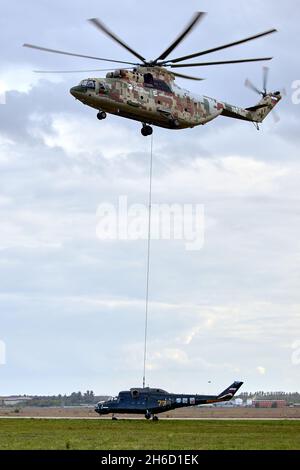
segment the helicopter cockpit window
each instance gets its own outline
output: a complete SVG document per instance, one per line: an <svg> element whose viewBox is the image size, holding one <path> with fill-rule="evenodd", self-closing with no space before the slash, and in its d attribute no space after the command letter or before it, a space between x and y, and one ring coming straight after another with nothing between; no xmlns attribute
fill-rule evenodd
<svg viewBox="0 0 300 470"><path fill-rule="evenodd" d="M153 88L154 86L154 82L153 75L150 73L148 73L144 75L144 84L146 87L150 87Z"/></svg>
<svg viewBox="0 0 300 470"><path fill-rule="evenodd" d="M83 88L84 87L92 89L95 89L95 81L93 80L84 80L83 81L82 80L80 84Z"/></svg>

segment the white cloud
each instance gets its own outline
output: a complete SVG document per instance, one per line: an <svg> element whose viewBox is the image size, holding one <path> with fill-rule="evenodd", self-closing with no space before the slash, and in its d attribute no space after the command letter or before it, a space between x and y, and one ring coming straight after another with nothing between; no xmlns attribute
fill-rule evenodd
<svg viewBox="0 0 300 470"><path fill-rule="evenodd" d="M250 196L268 194L278 187L278 185L287 180L290 170L281 163L268 163L259 161L251 157L227 156L215 156L208 159L198 158L192 161L187 161L184 167L179 167L175 164L165 176L158 184L160 190L165 187L175 193L179 185L191 192L199 191L202 195L203 192L241 196Z"/></svg>
<svg viewBox="0 0 300 470"><path fill-rule="evenodd" d="M1 74L0 91L7 93L7 92L12 91L17 91L23 93L29 93L33 87L37 86L40 80L41 80L41 76L33 72L33 66L15 66L15 65L9 69L1 70ZM53 83L62 83L62 79L60 75L47 75L47 80Z"/></svg>
<svg viewBox="0 0 300 470"><path fill-rule="evenodd" d="M187 354L184 350L177 348L165 348L160 351L151 353L148 358L147 365L147 370L151 371L160 369L160 370L172 367L175 365L182 366L188 364L189 358Z"/></svg>
<svg viewBox="0 0 300 470"><path fill-rule="evenodd" d="M107 122L99 122L95 115L93 120L83 116L79 120L68 115L62 114L53 117L52 128L54 134L49 135L44 131L41 133L46 145L50 147L54 147L59 146L69 155L73 158L77 155L84 155L85 159L94 158L103 158L107 159L115 157L126 157L126 154L133 151L140 152L145 149L144 143L139 137L139 130L135 133L120 124ZM37 127L34 132L38 135L39 128ZM82 106L79 101L77 106ZM118 139L115 138L117 131Z"/></svg>

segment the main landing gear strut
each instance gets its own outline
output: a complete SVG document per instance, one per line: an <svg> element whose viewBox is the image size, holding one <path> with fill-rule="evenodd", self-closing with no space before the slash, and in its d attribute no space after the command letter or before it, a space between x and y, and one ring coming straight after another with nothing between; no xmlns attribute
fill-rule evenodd
<svg viewBox="0 0 300 470"><path fill-rule="evenodd" d="M141 134L144 136L148 136L152 134L153 132L153 131L152 127L144 123L143 122L143 126L141 130Z"/></svg>

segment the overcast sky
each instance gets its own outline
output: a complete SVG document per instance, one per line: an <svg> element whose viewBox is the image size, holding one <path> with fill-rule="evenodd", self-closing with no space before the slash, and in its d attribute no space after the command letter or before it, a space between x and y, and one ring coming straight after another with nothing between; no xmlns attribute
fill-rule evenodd
<svg viewBox="0 0 300 470"><path fill-rule="evenodd" d="M69 89L87 75L36 76L31 70L98 68L99 62L44 53L22 48L24 42L86 54L131 61L132 57L86 22L87 18L98 17L149 60L157 57L180 31L195 10L208 11L207 17L176 51L180 55L212 47L276 27L280 33L210 56L208 60L272 55L269 87L272 91L285 87L287 95L277 108L281 119L277 124L270 115L258 133L251 124L221 117L205 126L183 131L172 131L154 128L153 203L203 204L205 212L205 241L202 250L189 252L182 241L153 241L151 261L147 384L176 392L216 393L238 378L246 382L242 390L300 390L300 363L292 359L300 346L300 177L299 145L300 104L293 104L292 83L300 79L299 60L299 1L287 0L279 9L270 1L154 1L121 0L78 2L63 0L19 1L1 3L0 34L0 83L6 94L6 104L0 105L0 221L0 342L6 346L6 363L0 366L0 394L50 394L92 389L99 394L111 394L142 383L146 252L146 241L102 241L97 238L97 207L104 202L117 204L119 195L126 195L130 204L147 202L150 139L141 137L139 123L111 116L102 122L97 121L95 110L84 106L69 94ZM243 85L247 77L261 88L261 64L243 64L224 67L196 68L191 72L207 79L200 83L178 80L178 84L195 92L218 98L244 107L256 104L258 97Z"/></svg>

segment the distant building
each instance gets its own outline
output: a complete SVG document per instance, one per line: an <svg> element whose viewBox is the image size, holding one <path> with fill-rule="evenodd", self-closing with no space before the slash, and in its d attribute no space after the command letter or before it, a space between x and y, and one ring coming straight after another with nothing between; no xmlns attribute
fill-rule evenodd
<svg viewBox="0 0 300 470"><path fill-rule="evenodd" d="M283 408L287 406L287 404L286 400L254 400L253 402L253 406L257 408Z"/></svg>
<svg viewBox="0 0 300 470"><path fill-rule="evenodd" d="M234 405L238 407L244 406L243 405L243 400L241 398L238 398L234 399Z"/></svg>
<svg viewBox="0 0 300 470"><path fill-rule="evenodd" d="M214 407L227 408L231 408L235 407L235 404L231 401L227 401L229 402L222 402L216 403L215 402Z"/></svg>
<svg viewBox="0 0 300 470"><path fill-rule="evenodd" d="M0 397L0 406L15 406L20 404L26 401L31 400L31 397L23 396L10 396L8 397Z"/></svg>

